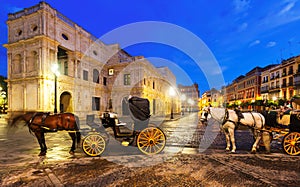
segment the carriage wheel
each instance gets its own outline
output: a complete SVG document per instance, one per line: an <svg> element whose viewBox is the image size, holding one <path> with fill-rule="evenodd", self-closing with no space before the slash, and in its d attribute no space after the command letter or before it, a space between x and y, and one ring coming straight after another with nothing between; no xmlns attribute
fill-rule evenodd
<svg viewBox="0 0 300 187"><path fill-rule="evenodd" d="M165 135L161 129L154 127L148 127L140 132L137 138L137 145L140 151L144 153L144 154L151 155L156 154L160 152L164 149L166 143L166 139Z"/></svg>
<svg viewBox="0 0 300 187"><path fill-rule="evenodd" d="M105 141L103 137L101 135L97 134L90 134L85 137L82 143L82 148L85 153L90 156L98 156L102 154L105 149Z"/></svg>
<svg viewBox="0 0 300 187"><path fill-rule="evenodd" d="M296 132L291 132L293 133L288 133L283 139L282 145L283 147L284 152L290 155L299 155L300 153L300 133Z"/></svg>

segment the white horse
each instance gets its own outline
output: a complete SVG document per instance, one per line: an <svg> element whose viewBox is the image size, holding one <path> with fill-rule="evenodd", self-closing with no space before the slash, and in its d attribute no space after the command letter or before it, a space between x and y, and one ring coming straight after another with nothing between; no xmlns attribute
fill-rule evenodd
<svg viewBox="0 0 300 187"><path fill-rule="evenodd" d="M212 109L211 112L212 117L217 119L218 121L222 122L221 127L221 128L224 132L226 139L226 150L230 150L230 146L232 145L232 147L231 152L235 153L236 149L234 133L235 129L237 128L239 124L246 126L247 126L252 130L255 140L254 144L253 144L251 152L256 153L259 141L261 140L262 134L265 123L265 119L263 115L257 112L244 112L242 113L243 117L239 119L238 114L233 110L228 110L223 108L220 108L216 109ZM270 150L270 146L265 144L267 152L271 151ZM263 139L264 143L268 141L264 139L266 138Z"/></svg>

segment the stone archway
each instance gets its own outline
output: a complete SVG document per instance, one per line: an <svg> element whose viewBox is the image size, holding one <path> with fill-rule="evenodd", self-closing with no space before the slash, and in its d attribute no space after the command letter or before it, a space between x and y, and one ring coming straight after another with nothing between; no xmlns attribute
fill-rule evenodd
<svg viewBox="0 0 300 187"><path fill-rule="evenodd" d="M63 92L60 96L60 112L73 112L72 99L72 97L70 93L68 92Z"/></svg>

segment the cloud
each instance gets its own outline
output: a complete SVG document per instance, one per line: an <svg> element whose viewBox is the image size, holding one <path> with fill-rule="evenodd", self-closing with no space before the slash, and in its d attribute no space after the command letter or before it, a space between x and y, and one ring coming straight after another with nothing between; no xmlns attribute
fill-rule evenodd
<svg viewBox="0 0 300 187"><path fill-rule="evenodd" d="M273 47L276 45L276 42L272 41L270 42L268 42L267 46L268 48Z"/></svg>
<svg viewBox="0 0 300 187"><path fill-rule="evenodd" d="M247 11L250 6L250 0L234 0L233 3L233 7L234 5L235 12L239 13L242 12Z"/></svg>
<svg viewBox="0 0 300 187"><path fill-rule="evenodd" d="M261 41L260 40L256 40L254 41L248 45L250 46L248 47L252 47L261 43Z"/></svg>
<svg viewBox="0 0 300 187"><path fill-rule="evenodd" d="M239 26L238 31L240 32L246 30L248 26L248 23L243 23Z"/></svg>
<svg viewBox="0 0 300 187"><path fill-rule="evenodd" d="M279 15L283 15L287 13L295 6L295 2L293 1L294 2L290 2L283 7L283 10L282 8L278 15L281 16Z"/></svg>

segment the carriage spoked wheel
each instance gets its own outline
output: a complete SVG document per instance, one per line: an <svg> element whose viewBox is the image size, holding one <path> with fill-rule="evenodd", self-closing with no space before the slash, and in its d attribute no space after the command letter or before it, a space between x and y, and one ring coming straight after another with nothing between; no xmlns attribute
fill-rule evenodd
<svg viewBox="0 0 300 187"><path fill-rule="evenodd" d="M164 149L166 142L166 137L162 130L158 129L160 128L153 127L150 127L143 129L139 134L137 138L137 145L140 151L145 154L149 155L153 155L158 153L162 151Z"/></svg>
<svg viewBox="0 0 300 187"><path fill-rule="evenodd" d="M296 132L293 132L286 134L283 140L282 144L284 152L290 155L299 155L300 153L300 133Z"/></svg>
<svg viewBox="0 0 300 187"><path fill-rule="evenodd" d="M85 153L90 156L98 156L102 154L105 149L106 145L106 143L103 137L99 134L88 134L84 139L82 143L82 148Z"/></svg>

